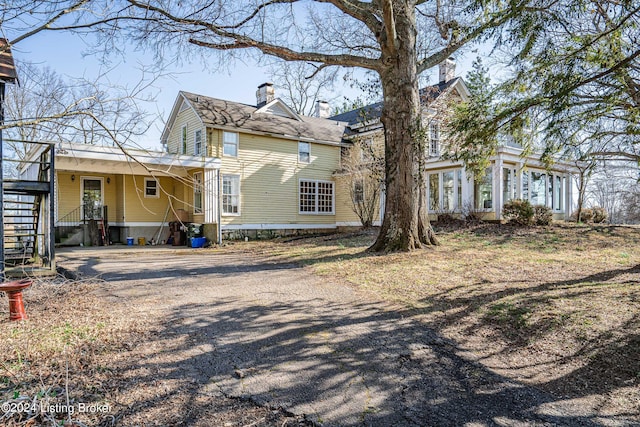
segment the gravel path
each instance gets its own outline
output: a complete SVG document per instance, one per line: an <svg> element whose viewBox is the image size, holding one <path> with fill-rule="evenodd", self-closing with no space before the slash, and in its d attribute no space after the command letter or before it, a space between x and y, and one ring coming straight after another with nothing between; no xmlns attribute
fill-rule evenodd
<svg viewBox="0 0 640 427"><path fill-rule="evenodd" d="M496 375L481 365L462 358L454 345L419 323L410 313L367 298L350 287L329 282L294 264L277 262L245 253L220 253L198 250L106 250L61 251L58 262L64 268L81 271L84 277L98 276L105 280L104 295L108 304L128 304L132 315L153 319L154 331L149 342L139 343L128 368L140 387L151 384L173 390L187 425L207 425L207 413L197 406L202 396L220 394L299 415L308 421L326 426L512 426L564 425L579 426L602 425L580 408L555 400L547 394ZM161 407L170 403L159 399L151 404ZM147 412L152 419L162 412Z"/></svg>

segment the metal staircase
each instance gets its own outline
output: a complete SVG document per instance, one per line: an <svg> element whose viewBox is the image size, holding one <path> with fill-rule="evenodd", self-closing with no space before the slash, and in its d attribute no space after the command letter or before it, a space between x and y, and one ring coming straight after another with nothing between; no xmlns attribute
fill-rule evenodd
<svg viewBox="0 0 640 427"><path fill-rule="evenodd" d="M2 157L1 212L2 223L1 232L0 264L3 278L55 273L53 220L54 216L54 145L47 143L21 143L27 146L28 160Z"/></svg>

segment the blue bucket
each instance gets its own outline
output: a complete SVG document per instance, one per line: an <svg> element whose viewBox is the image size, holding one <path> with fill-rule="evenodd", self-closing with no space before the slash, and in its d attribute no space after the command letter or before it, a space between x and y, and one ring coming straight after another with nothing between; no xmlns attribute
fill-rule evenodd
<svg viewBox="0 0 640 427"><path fill-rule="evenodd" d="M191 239L191 247L194 248L200 248L204 247L205 244L207 239L204 237L194 237L192 238Z"/></svg>
<svg viewBox="0 0 640 427"><path fill-rule="evenodd" d="M134 240L134 238L132 237L127 237L127 245L129 246L133 246Z"/></svg>

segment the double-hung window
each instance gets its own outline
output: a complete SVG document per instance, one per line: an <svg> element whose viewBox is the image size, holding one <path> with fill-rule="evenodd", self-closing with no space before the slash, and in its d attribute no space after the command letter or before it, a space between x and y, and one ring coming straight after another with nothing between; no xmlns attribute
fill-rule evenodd
<svg viewBox="0 0 640 427"><path fill-rule="evenodd" d="M298 159L300 163L310 163L310 143L306 142L299 142L298 145Z"/></svg>
<svg viewBox="0 0 640 427"><path fill-rule="evenodd" d="M203 212L203 174L200 172L193 174L194 202L194 213L199 214Z"/></svg>
<svg viewBox="0 0 640 427"><path fill-rule="evenodd" d="M224 131L223 134L223 155L227 156L236 157L238 156L238 146L239 136L237 132L228 132Z"/></svg>
<svg viewBox="0 0 640 427"><path fill-rule="evenodd" d="M431 122L429 125L429 156L438 156L440 153L440 127L438 122Z"/></svg>
<svg viewBox="0 0 640 427"><path fill-rule="evenodd" d="M187 127L185 124L181 129L181 154L186 154L187 152Z"/></svg>
<svg viewBox="0 0 640 427"><path fill-rule="evenodd" d="M158 186L158 182L153 178L145 178L145 188L144 197L147 198L158 198L159 196Z"/></svg>
<svg viewBox="0 0 640 427"><path fill-rule="evenodd" d="M201 155L202 145L202 130L196 130L194 134L194 155Z"/></svg>
<svg viewBox="0 0 640 427"><path fill-rule="evenodd" d="M299 180L299 214L334 214L334 183L329 181L311 180Z"/></svg>
<svg viewBox="0 0 640 427"><path fill-rule="evenodd" d="M240 199L240 175L223 175L222 180L222 213L228 215L240 215L240 207L239 203Z"/></svg>

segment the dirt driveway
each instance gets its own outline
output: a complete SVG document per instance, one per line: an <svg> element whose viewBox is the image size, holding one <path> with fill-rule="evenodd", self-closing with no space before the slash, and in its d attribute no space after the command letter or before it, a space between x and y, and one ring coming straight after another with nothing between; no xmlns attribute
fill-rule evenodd
<svg viewBox="0 0 640 427"><path fill-rule="evenodd" d="M102 289L106 303L127 307L131 317L145 320L152 330L142 342L131 343L131 350L117 361L130 382L130 407L144 408L144 418L114 415L120 425L214 425L216 408L207 403L207 397L219 395L298 415L301 421L331 426L416 426L627 425L624 420L602 420L566 401L560 401L538 390L500 377L481 365L459 357L459 349L419 323L410 312L372 299L344 285L327 281L294 264L276 261L237 251L108 248L99 250L60 251L58 263L69 270L78 270L86 277L98 276L105 281Z"/></svg>

